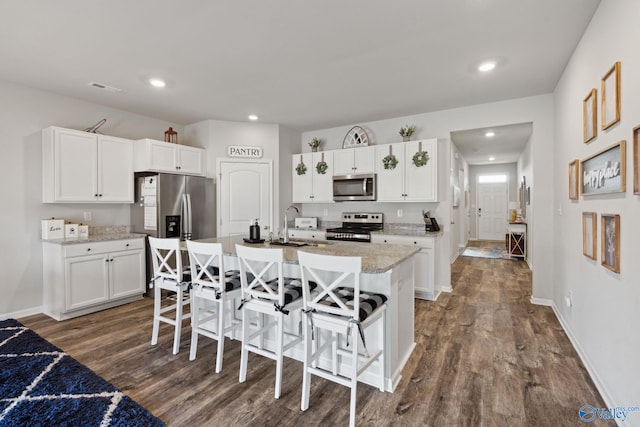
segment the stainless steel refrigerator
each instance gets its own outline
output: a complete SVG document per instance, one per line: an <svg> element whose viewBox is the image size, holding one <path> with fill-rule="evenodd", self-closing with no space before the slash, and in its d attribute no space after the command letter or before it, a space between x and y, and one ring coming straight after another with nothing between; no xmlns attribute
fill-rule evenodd
<svg viewBox="0 0 640 427"><path fill-rule="evenodd" d="M199 239L215 237L215 200L216 196L213 179L201 177L150 172L140 172L135 174L135 202L131 208L131 231L146 234L150 236L163 238L178 237L182 240ZM152 266L149 249L147 246L147 284L152 276Z"/></svg>

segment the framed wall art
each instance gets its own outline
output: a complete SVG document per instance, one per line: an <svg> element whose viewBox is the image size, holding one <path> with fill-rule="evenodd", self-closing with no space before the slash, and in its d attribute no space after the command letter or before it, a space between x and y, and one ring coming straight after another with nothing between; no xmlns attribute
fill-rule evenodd
<svg viewBox="0 0 640 427"><path fill-rule="evenodd" d="M369 146L369 141L368 136L366 132L362 127L358 126L353 126L347 133L343 141L343 148L349 148L365 146Z"/></svg>
<svg viewBox="0 0 640 427"><path fill-rule="evenodd" d="M601 81L601 122L602 130L605 130L620 120L620 73L621 63L617 61L612 68L605 74Z"/></svg>
<svg viewBox="0 0 640 427"><path fill-rule="evenodd" d="M626 141L623 140L605 149L582 161L581 166L581 191L584 196L607 193L626 192Z"/></svg>
<svg viewBox="0 0 640 427"><path fill-rule="evenodd" d="M521 217L526 220L526 213L527 193L526 178L523 174L521 181L521 184L519 190L519 202L521 210Z"/></svg>
<svg viewBox="0 0 640 427"><path fill-rule="evenodd" d="M640 138L640 124L633 129L633 155L634 183L634 194L639 195L640 193L640 166L639 162L640 158L639 152Z"/></svg>
<svg viewBox="0 0 640 427"><path fill-rule="evenodd" d="M614 272L619 273L620 271L620 215L616 214L601 214L601 264L606 268Z"/></svg>
<svg viewBox="0 0 640 427"><path fill-rule="evenodd" d="M579 168L580 164L578 159L577 159L569 163L569 200L575 200L579 199Z"/></svg>
<svg viewBox="0 0 640 427"><path fill-rule="evenodd" d="M583 101L583 142L587 143L597 136L597 109L596 90L594 87Z"/></svg>
<svg viewBox="0 0 640 427"><path fill-rule="evenodd" d="M582 217L582 225L583 247L583 255L591 259L597 259L597 214L594 212L583 212Z"/></svg>

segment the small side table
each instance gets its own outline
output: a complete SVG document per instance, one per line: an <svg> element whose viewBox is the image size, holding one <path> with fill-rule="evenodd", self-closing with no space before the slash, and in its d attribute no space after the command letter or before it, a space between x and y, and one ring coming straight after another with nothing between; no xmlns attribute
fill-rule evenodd
<svg viewBox="0 0 640 427"><path fill-rule="evenodd" d="M508 222L507 227L507 248L509 256L514 257L520 257L526 260L526 223L522 222Z"/></svg>

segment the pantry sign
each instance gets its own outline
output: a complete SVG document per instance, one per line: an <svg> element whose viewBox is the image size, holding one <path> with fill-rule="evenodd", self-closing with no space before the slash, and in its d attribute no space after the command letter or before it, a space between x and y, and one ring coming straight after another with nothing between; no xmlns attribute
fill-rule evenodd
<svg viewBox="0 0 640 427"><path fill-rule="evenodd" d="M229 157L242 158L262 158L263 154L263 150L262 147L246 146L237 146L228 146L227 150L227 154Z"/></svg>
<svg viewBox="0 0 640 427"><path fill-rule="evenodd" d="M626 141L623 140L609 147L582 161L582 175L581 179L582 187L582 194L586 196L591 195L607 193L622 192L626 192Z"/></svg>

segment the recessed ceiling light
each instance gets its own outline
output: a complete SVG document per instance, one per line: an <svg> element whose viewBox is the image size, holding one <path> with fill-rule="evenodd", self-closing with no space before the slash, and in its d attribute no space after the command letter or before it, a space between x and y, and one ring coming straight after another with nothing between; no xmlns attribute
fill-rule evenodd
<svg viewBox="0 0 640 427"><path fill-rule="evenodd" d="M150 80L149 78L149 83L153 86L157 88L163 88L166 86L166 82L164 80L156 78L151 78Z"/></svg>
<svg viewBox="0 0 640 427"><path fill-rule="evenodd" d="M258 120L258 116L253 114L251 115L249 115L248 118L249 120L254 121Z"/></svg>
<svg viewBox="0 0 640 427"><path fill-rule="evenodd" d="M486 72L490 71L494 69L496 65L496 63L492 61L482 62L478 67L478 70L482 72Z"/></svg>
<svg viewBox="0 0 640 427"><path fill-rule="evenodd" d="M490 161L494 161L495 159L496 158L492 156L491 158L490 156L488 160Z"/></svg>
<svg viewBox="0 0 640 427"><path fill-rule="evenodd" d="M488 138L495 136L495 133L491 131L489 131L485 133L485 137L489 137Z"/></svg>

